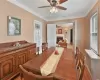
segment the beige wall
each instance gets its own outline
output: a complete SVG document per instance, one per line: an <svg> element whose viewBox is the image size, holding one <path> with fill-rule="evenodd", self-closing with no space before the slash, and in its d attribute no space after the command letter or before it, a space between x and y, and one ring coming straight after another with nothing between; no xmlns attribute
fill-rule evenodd
<svg viewBox="0 0 100 80"><path fill-rule="evenodd" d="M76 42L78 47L80 48L81 52L84 52L85 46L85 41L84 43L85 37L86 33L85 35L85 28L84 30L85 26L85 18L79 18L81 19L77 19L77 33L76 31L77 35L77 39Z"/></svg>
<svg viewBox="0 0 100 80"><path fill-rule="evenodd" d="M14 5L10 3L6 0L0 0L0 43L5 42L15 41L20 40L26 40L30 42L33 42L34 38L34 28L33 24L34 20L37 20L42 22L43 26L42 31L43 29L42 34L43 38L43 42L46 42L46 21L43 20L38 17L37 17L34 15L33 15L30 13L22 9L17 6ZM11 16L21 19L21 35L17 36L7 36L7 16Z"/></svg>

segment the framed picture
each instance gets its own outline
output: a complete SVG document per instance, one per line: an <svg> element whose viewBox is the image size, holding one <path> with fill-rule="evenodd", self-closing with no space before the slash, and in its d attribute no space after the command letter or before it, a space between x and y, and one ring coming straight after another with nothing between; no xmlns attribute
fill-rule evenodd
<svg viewBox="0 0 100 80"><path fill-rule="evenodd" d="M62 29L58 29L58 34L62 34Z"/></svg>
<svg viewBox="0 0 100 80"><path fill-rule="evenodd" d="M14 17L8 16L8 22L7 35L10 36L21 35L21 19L16 18Z"/></svg>

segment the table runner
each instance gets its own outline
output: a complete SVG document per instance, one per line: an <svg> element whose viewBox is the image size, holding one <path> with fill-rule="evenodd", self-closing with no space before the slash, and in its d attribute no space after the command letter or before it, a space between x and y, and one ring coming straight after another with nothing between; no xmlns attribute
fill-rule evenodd
<svg viewBox="0 0 100 80"><path fill-rule="evenodd" d="M51 56L47 59L45 63L40 67L41 73L43 76L46 76L54 72L55 72L57 65L63 52L64 48L58 47L55 49L58 51L59 55L55 55L55 51L53 52Z"/></svg>

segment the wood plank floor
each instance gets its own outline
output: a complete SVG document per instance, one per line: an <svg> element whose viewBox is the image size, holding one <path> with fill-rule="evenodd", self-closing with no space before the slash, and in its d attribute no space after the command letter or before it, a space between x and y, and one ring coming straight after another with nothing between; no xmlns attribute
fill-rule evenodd
<svg viewBox="0 0 100 80"><path fill-rule="evenodd" d="M90 73L89 72L87 67L86 66L84 73L83 80L92 80L91 77ZM69 60L73 58L71 57L75 54L67 54L67 55L69 59ZM19 76L14 79L15 80L21 80L20 76ZM73 48L70 44L68 48ZM24 79L23 78L23 80L24 80Z"/></svg>

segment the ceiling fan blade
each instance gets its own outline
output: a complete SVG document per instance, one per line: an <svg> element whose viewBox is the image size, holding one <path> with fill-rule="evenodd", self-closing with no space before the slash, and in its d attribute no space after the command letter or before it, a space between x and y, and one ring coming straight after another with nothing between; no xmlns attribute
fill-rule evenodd
<svg viewBox="0 0 100 80"><path fill-rule="evenodd" d="M46 0L50 3L51 0Z"/></svg>
<svg viewBox="0 0 100 80"><path fill-rule="evenodd" d="M52 6L41 6L37 8L43 8L50 7Z"/></svg>
<svg viewBox="0 0 100 80"><path fill-rule="evenodd" d="M69 0L59 0L59 4L61 4Z"/></svg>
<svg viewBox="0 0 100 80"><path fill-rule="evenodd" d="M60 6L56 6L56 8L63 10L67 10L67 8Z"/></svg>
<svg viewBox="0 0 100 80"><path fill-rule="evenodd" d="M50 4L52 6L54 5L50 2L52 2L52 0L47 0Z"/></svg>

